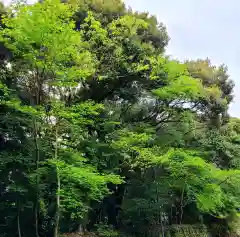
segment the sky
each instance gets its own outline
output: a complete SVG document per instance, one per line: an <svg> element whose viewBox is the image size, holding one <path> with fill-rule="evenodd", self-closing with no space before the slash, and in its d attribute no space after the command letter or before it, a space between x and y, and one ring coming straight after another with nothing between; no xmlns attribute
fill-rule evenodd
<svg viewBox="0 0 240 237"><path fill-rule="evenodd" d="M158 20L166 25L169 35L171 39L167 49L167 53L182 61L186 59L196 59L201 58L203 59L207 57L211 60L213 64L218 65L223 63L227 65L231 79L235 81L234 101L230 107L230 114L236 117L240 117L240 79L238 75L240 76L240 28L238 31L238 27L240 20L240 0L153 0L125 0L126 5L130 6L133 10L142 11L147 11L152 14L157 16ZM5 3L11 0L4 0ZM29 2L35 1L34 0L30 0Z"/></svg>
<svg viewBox="0 0 240 237"><path fill-rule="evenodd" d="M166 25L169 35L171 39L167 49L167 53L180 60L204 58L208 57L212 63L218 65L223 63L227 65L228 67L230 78L234 80L235 84L234 96L235 94L234 102L230 107L230 112L231 116L240 117L240 31L239 27L240 17L240 0L153 0L125 0L126 4L132 7L133 10L142 11L147 11L152 14L157 16L158 20Z"/></svg>

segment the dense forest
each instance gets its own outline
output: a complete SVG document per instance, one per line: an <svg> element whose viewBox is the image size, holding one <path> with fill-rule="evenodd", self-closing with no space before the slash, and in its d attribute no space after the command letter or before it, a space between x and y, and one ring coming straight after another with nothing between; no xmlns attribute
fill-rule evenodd
<svg viewBox="0 0 240 237"><path fill-rule="evenodd" d="M126 7L122 0L44 0L31 5L18 1L7 7L2 4L0 10L1 20L0 43L0 187L0 237L55 237L68 236L131 237L238 236L240 220L240 119L231 117L227 111L233 99L234 84L225 65L212 65L210 59L189 60L185 62L174 60L166 54L166 48L170 39L165 26L148 13L136 12Z"/></svg>

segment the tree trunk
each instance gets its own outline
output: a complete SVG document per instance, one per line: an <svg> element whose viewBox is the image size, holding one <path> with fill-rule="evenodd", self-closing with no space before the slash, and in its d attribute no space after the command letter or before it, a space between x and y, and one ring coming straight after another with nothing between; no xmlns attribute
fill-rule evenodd
<svg viewBox="0 0 240 237"><path fill-rule="evenodd" d="M162 215L163 215L161 210L160 212L159 210L157 220L158 221L157 225L158 227L160 223L161 228L161 232L162 236L163 237L165 236L164 225L164 223ZM157 184L155 189L156 193L156 203L159 204L159 199L160 201L159 192ZM156 181L157 177L157 175L155 167L151 168L153 169L153 181ZM157 234L159 237L160 232L159 234L159 226L157 229Z"/></svg>
<svg viewBox="0 0 240 237"><path fill-rule="evenodd" d="M38 232L39 234L38 222L38 203L39 203L38 199L38 195L37 193L37 198L35 206L35 211L34 209L35 215L35 233L36 237L40 237L39 236Z"/></svg>
<svg viewBox="0 0 240 237"><path fill-rule="evenodd" d="M39 202L39 177L38 172L40 159L40 155L38 141L38 128L36 119L34 116L33 121L33 137L35 149L36 165L36 198L34 210L35 224L35 236L38 237L39 237L39 227L38 222ZM33 96L30 100L30 103L32 107L38 106L40 103L40 92L41 84L38 71L37 69L35 80L35 84L36 88L34 88L33 92ZM34 98L35 96L35 100Z"/></svg>
<svg viewBox="0 0 240 237"><path fill-rule="evenodd" d="M56 170L57 180L57 187L56 202L56 207L55 222L54 237L58 237L59 222L60 218L60 183L59 170L57 166Z"/></svg>
<svg viewBox="0 0 240 237"><path fill-rule="evenodd" d="M36 196L35 211L34 209L35 215L35 233L36 237L39 237L38 219L38 215L39 199L39 177L38 173L39 165L40 158L39 149L37 138L37 125L35 117L33 122L34 126L34 140L36 156L36 172L37 170L36 179Z"/></svg>
<svg viewBox="0 0 240 237"><path fill-rule="evenodd" d="M56 207L55 220L54 237L58 237L59 222L60 218L60 178L59 169L57 165L56 166L56 178L57 182L56 199ZM57 160L58 158L58 131L57 124L56 122L55 139L55 143L56 141L55 148L55 154L54 159Z"/></svg>
<svg viewBox="0 0 240 237"><path fill-rule="evenodd" d="M21 232L20 217L20 206L18 202L17 218L17 225L18 233L18 237L21 237Z"/></svg>
<svg viewBox="0 0 240 237"><path fill-rule="evenodd" d="M163 224L162 212L161 214L161 218L160 216L161 220L160 222L161 226L161 229L162 237L165 237L164 222Z"/></svg>
<svg viewBox="0 0 240 237"><path fill-rule="evenodd" d="M183 212L183 204L184 192L184 188L186 187L183 187L181 197L180 210L180 219L179 224L181 225L182 224Z"/></svg>
<svg viewBox="0 0 240 237"><path fill-rule="evenodd" d="M84 231L84 229L82 223L80 223L78 227L77 232L78 233L81 235L83 235Z"/></svg>

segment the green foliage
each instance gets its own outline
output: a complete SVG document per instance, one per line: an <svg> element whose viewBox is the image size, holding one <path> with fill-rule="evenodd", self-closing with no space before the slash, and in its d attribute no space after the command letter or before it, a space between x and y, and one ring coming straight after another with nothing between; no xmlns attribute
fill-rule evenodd
<svg viewBox="0 0 240 237"><path fill-rule="evenodd" d="M240 187L240 132L239 119L227 116L229 104L232 100L233 83L229 78L226 66L215 67L207 60L180 62L169 58L164 52L169 39L165 27L152 16L127 9L122 1L101 0L75 1L46 0L30 5L24 3L12 5L8 10L2 8L0 14L4 13L0 37L6 51L5 60L0 66L0 184L1 236L35 237L46 236L58 237L58 232L64 233L75 232L80 236L85 232L94 232L98 236L127 236L142 237L207 235L208 230L215 236L237 233ZM207 229L198 230L204 223Z"/></svg>
<svg viewBox="0 0 240 237"><path fill-rule="evenodd" d="M180 150L170 150L167 154L160 158L160 162L161 162L167 166L167 170L170 171L170 175L173 179L171 186L179 188L180 190L184 188L189 199L196 202L196 204L200 211L211 213L214 215L220 216L225 215L226 209L232 207L231 211L235 209L239 206L238 200L234 198L238 196L239 189L238 180L240 174L238 170L231 170L225 171L218 169L215 165L209 164L201 158L196 156L193 152L188 152Z"/></svg>
<svg viewBox="0 0 240 237"><path fill-rule="evenodd" d="M97 229L96 232L98 236L103 237L115 237L119 236L119 234L116 230L115 231L113 226L105 225L101 223L97 225L96 224Z"/></svg>
<svg viewBox="0 0 240 237"><path fill-rule="evenodd" d="M57 0L55 1L45 1L42 3L37 3L33 5L21 6L15 11L15 17L5 17L3 22L6 26L1 33L1 39L10 50L18 57L22 57L27 66L31 70L37 68L40 73L45 71L55 73L57 81L70 83L75 82L76 79L84 79L88 76L94 73L94 58L88 50L88 43L82 40L82 33L74 31L74 21L70 19L74 12L71 6L67 4L62 4ZM36 26L42 26L40 28Z"/></svg>

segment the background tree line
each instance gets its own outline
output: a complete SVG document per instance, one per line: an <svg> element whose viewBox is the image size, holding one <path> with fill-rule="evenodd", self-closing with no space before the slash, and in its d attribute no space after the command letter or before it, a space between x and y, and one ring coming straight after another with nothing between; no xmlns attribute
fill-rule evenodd
<svg viewBox="0 0 240 237"><path fill-rule="evenodd" d="M135 12L127 8L121 0L46 0L30 5L19 1L6 8L2 4L0 10L1 19L0 111L0 236L37 237L57 237L65 233L94 233L99 236L133 236L137 237L192 236L237 236L238 232L240 200L240 119L229 117L228 108L233 99L234 83L229 77L226 65L214 66L209 59L181 62L172 59L165 52L169 39L165 26L147 13Z"/></svg>

